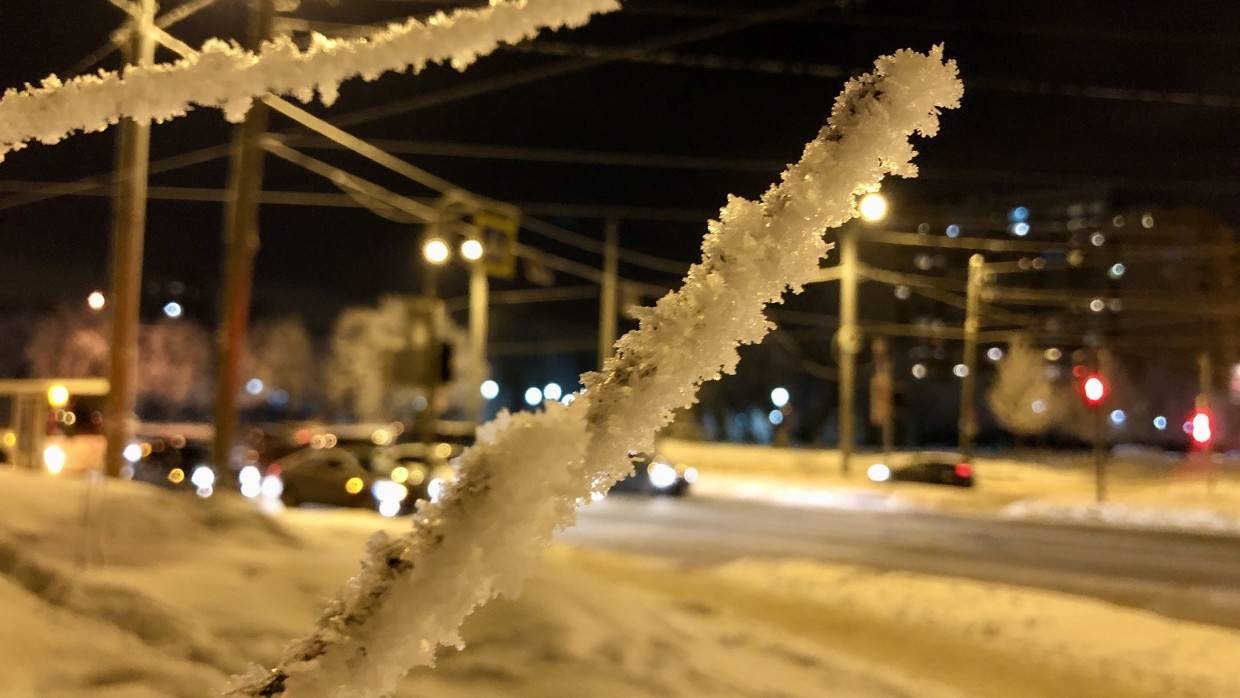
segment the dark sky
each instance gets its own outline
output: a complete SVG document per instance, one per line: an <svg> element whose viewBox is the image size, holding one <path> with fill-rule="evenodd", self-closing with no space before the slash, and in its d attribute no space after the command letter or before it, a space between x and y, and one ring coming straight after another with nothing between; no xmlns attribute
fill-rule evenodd
<svg viewBox="0 0 1240 698"><path fill-rule="evenodd" d="M1240 215L1240 2L890 2L802 3L802 13L672 47L640 61L621 60L347 127L364 138L410 141L417 152L446 143L717 159L677 168L561 163L405 154L406 159L482 194L518 202L659 208L657 212L621 223L624 246L687 262L694 257L704 220L730 193L757 196L820 127L845 76L865 70L879 53L944 42L967 83L964 108L946 116L940 137L920 145L923 179L891 185L898 224L940 219L950 211L1010 205L1041 192L1105 191L1114 204L1200 205L1236 223ZM340 305L418 289L414 229L357 209L266 206L255 309L259 315L295 311L322 325ZM634 0L618 15L601 18L582 30L543 36L529 50L500 52L461 74L446 68L346 85L335 107L311 109L331 120L377 105L439 95L442 91L576 60L585 49L622 48L798 3ZM10 311L47 306L105 284L109 207L105 197L67 197L16 207L0 206L0 303ZM122 17L106 0L6 0L0 4L0 82L10 87L67 70L100 46ZM151 202L146 271L155 308L168 281L185 282L189 310L209 317L217 291L221 209L217 203ZM111 133L77 136L56 147L34 146L0 164L0 184L11 190L26 182L67 181L108 171L115 137ZM296 17L336 23L376 22L445 5L417 0L302 0ZM217 111L204 110L154 129L153 161L227 141L229 130ZM495 316L497 339L519 339L527 322L552 317L560 328L580 327L587 341L594 311L589 302ZM173 30L193 45L210 36L240 36L243 2L221 0ZM225 161L219 160L152 177L155 186L219 188L225 183ZM348 154L314 149L313 154L407 195L430 193ZM280 161L268 161L267 189L339 193L319 178ZM524 242L596 266L598 257L523 231ZM598 217L540 216L597 239L602 225ZM670 283L671 276L625 266L625 276ZM463 273L447 274L445 295L463 293ZM1224 107L1181 104L1219 95L1230 100ZM275 116L274 130L294 132L290 123ZM558 274L558 284L581 283Z"/></svg>

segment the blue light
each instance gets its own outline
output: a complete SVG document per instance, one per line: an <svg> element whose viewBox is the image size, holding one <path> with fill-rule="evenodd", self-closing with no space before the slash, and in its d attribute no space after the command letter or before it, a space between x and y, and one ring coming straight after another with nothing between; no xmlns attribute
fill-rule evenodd
<svg viewBox="0 0 1240 698"><path fill-rule="evenodd" d="M951 224L946 227L945 233L947 237L951 238L955 238L959 236L961 232L960 226L956 224Z"/></svg>
<svg viewBox="0 0 1240 698"><path fill-rule="evenodd" d="M1166 430L1168 426L1168 419L1164 416L1160 415L1153 418L1153 425L1157 430L1162 431Z"/></svg>
<svg viewBox="0 0 1240 698"><path fill-rule="evenodd" d="M1123 425L1126 421L1126 413L1120 409L1116 409L1111 412L1109 416L1110 422L1116 427Z"/></svg>
<svg viewBox="0 0 1240 698"><path fill-rule="evenodd" d="M258 378L252 378L246 382L245 387L246 392L250 395L255 396L259 395L264 390L264 384L262 380Z"/></svg>
<svg viewBox="0 0 1240 698"><path fill-rule="evenodd" d="M175 319L180 317L182 315L183 311L182 305L175 301L169 301L163 308L164 314L169 318Z"/></svg>
<svg viewBox="0 0 1240 698"><path fill-rule="evenodd" d="M1028 208L1024 206L1017 206L1009 211L1009 222L1018 223L1029 221L1030 212Z"/></svg>
<svg viewBox="0 0 1240 698"><path fill-rule="evenodd" d="M768 415L768 419L772 425L779 426L784 420L784 415L780 409L770 410Z"/></svg>

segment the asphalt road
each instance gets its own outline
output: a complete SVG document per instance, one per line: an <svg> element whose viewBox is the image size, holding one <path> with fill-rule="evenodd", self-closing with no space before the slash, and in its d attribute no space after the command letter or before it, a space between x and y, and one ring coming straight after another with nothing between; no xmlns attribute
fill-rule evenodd
<svg viewBox="0 0 1240 698"><path fill-rule="evenodd" d="M572 545L668 558L690 565L709 565L745 557L809 559L1013 584L1090 596L1175 617L1240 629L1240 539L989 519L896 510L855 510L800 507L693 497L678 500L614 495L582 512L577 526L561 535L561 540Z"/></svg>

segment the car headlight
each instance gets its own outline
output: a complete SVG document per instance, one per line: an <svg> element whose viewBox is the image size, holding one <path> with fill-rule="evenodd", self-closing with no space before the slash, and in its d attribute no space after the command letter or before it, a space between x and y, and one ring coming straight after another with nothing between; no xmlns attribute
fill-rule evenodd
<svg viewBox="0 0 1240 698"><path fill-rule="evenodd" d="M376 480L372 485L371 491L374 498L381 503L393 502L398 504L403 501L408 497L408 489L403 485L388 479Z"/></svg>
<svg viewBox="0 0 1240 698"><path fill-rule="evenodd" d="M60 473L64 468L67 458L65 450L57 444L53 444L46 447L43 452L43 461L48 472L54 475Z"/></svg>
<svg viewBox="0 0 1240 698"><path fill-rule="evenodd" d="M867 470L867 477L874 482L885 482L889 480L891 476L891 470L887 465L880 463L874 463Z"/></svg>
<svg viewBox="0 0 1240 698"><path fill-rule="evenodd" d="M655 462L648 467L647 474L650 483L655 487L659 489L666 489L672 487L678 479L678 475L674 467L666 463L659 462Z"/></svg>
<svg viewBox="0 0 1240 698"><path fill-rule="evenodd" d="M687 467L684 471L683 476L687 483L692 484L696 482L698 478L698 472L696 468L692 467Z"/></svg>

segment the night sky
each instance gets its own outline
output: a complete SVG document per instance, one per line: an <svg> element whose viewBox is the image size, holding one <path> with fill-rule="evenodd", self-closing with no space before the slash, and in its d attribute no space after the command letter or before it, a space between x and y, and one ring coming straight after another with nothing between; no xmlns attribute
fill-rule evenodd
<svg viewBox="0 0 1240 698"><path fill-rule="evenodd" d="M580 164L403 154L409 161L482 194L520 203L654 208L621 222L623 246L686 263L695 257L703 222L732 193L756 197L821 125L844 79L865 70L879 53L944 42L967 83L964 108L945 117L942 135L921 145L922 180L889 183L897 228L962 212L1000 210L1039 193L1101 191L1116 205L1198 205L1240 223L1240 4L1233 2L1039 2L1035 3L883 2L802 3L633 0L622 13L598 19L583 30L546 35L524 49L500 51L462 74L437 66L418 76L389 75L372 84L346 83L335 107L310 109L365 138L404 142L421 152L464 144L714 159L684 167ZM257 316L298 313L321 333L341 306L419 289L415 229L356 208L302 208L264 206L255 306ZM109 203L104 197L66 197L0 210L1 307L10 312L52 307L105 285ZM122 14L103 0L0 2L0 29L4 35L0 80L7 87L65 72L101 45L120 22ZM148 314L156 312L169 282L183 282L188 312L210 321L217 293L222 208L219 204L154 200L150 203L147 245ZM803 8L789 16L669 48L639 61L622 60L360 123L347 118L361 110L576 60L585 48L624 48L780 7ZM12 192L30 182L61 182L104 173L110 168L115 132L76 136L56 147L34 146L0 164L0 186ZM593 301L495 309L493 342L523 340L538 327L589 347L595 321ZM302 0L296 18L347 24L377 22L447 6L418 0ZM217 111L203 110L153 130L153 161L227 142L230 131ZM240 37L244 14L241 0L222 0L173 29L193 45L210 36ZM431 193L345 152L315 149L306 151L406 195L426 196ZM152 186L220 188L225 184L225 159L152 176ZM267 190L340 193L317 176L268 157ZM523 242L598 267L598 257L523 230ZM602 214L579 218L542 214L543 219L598 239ZM624 265L623 276L671 285L674 275ZM445 273L444 296L464 293L464 273ZM272 129L296 135L295 126L275 115ZM1179 104L1222 95L1225 106ZM968 233L1001 235L1001 227L981 224ZM1104 98L1070 95L1114 87ZM574 285L582 281L556 273L555 284ZM522 277L496 289L530 286ZM1033 240L1044 221L1035 207ZM116 67L115 54L98 65Z"/></svg>

